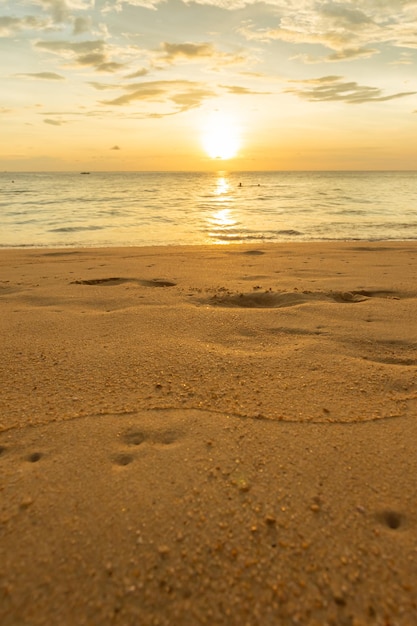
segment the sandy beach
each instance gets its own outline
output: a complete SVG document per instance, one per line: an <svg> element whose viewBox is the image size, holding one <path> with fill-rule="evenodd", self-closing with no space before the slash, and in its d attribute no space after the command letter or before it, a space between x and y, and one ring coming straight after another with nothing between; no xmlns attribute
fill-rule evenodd
<svg viewBox="0 0 417 626"><path fill-rule="evenodd" d="M1 358L0 363L0 622L2 626L177 626L212 625L413 626L417 617L417 242L330 243L89 249L17 249L0 251Z"/></svg>

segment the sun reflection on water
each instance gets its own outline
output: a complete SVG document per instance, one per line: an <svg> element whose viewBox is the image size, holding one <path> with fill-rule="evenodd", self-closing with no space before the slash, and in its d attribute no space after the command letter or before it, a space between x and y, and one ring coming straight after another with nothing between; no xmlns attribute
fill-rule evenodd
<svg viewBox="0 0 417 626"><path fill-rule="evenodd" d="M227 178L223 176L221 176L217 179L216 183L216 187L215 192L216 196L223 196L228 193L230 188L230 184ZM226 199L224 198L218 198L221 199Z"/></svg>
<svg viewBox="0 0 417 626"><path fill-rule="evenodd" d="M236 220L232 216L230 208L225 208L221 209L212 214L210 222L214 225L219 229L224 229L229 228L237 224Z"/></svg>
<svg viewBox="0 0 417 626"><path fill-rule="evenodd" d="M208 232L210 239L216 243L228 243L240 239L240 234L239 223L236 218L234 208L234 200L232 192L232 188L228 177L222 174L218 176L215 182L214 197L212 212L207 218Z"/></svg>

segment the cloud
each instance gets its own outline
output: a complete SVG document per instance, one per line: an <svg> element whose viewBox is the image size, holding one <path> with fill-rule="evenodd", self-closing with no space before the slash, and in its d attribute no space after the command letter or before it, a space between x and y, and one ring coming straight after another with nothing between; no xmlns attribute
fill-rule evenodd
<svg viewBox="0 0 417 626"><path fill-rule="evenodd" d="M297 96L303 99L314 102L339 101L354 104L362 104L368 102L379 102L391 100L415 94L416 92L401 92L389 95L383 95L383 93L378 87L363 86L354 81L348 82L344 82L341 76L325 76L320 78L295 81L290 81L298 86L285 89L285 93L289 93Z"/></svg>
<svg viewBox="0 0 417 626"><path fill-rule="evenodd" d="M296 4L294 0L285 3L277 1L269 2L278 8L272 13L275 24L270 27L258 27L252 22L247 23L238 31L249 40L257 40L265 42L272 40L278 40L298 46L303 45L323 46L333 53L325 57L320 53L316 56L303 54L296 57L309 63L323 61L333 62L350 60L372 56L378 52L377 46L396 46L417 48L417 36L415 26L417 15L417 3L413 0L357 0L333 1L299 0Z"/></svg>
<svg viewBox="0 0 417 626"><path fill-rule="evenodd" d="M20 31L29 30L34 30L38 32L44 30L56 30L67 24L72 24L73 34L78 35L91 31L92 25L91 17L79 16L74 17L73 12L76 10L87 9L92 7L94 0L90 2L84 2L81 0L32 0L32 4L41 7L42 12L42 16L29 15L18 17L4 15L0 17L0 36L10 36Z"/></svg>
<svg viewBox="0 0 417 626"><path fill-rule="evenodd" d="M9 36L21 30L41 30L47 26L48 22L33 16L27 16L20 18L8 16L0 16L0 36Z"/></svg>
<svg viewBox="0 0 417 626"><path fill-rule="evenodd" d="M119 89L120 85L117 84L101 83L94 81L89 81L88 84L95 88L97 90L103 91L104 90Z"/></svg>
<svg viewBox="0 0 417 626"><path fill-rule="evenodd" d="M170 96L170 100L179 106L179 112L183 112L200 106L204 100L214 95L213 91L209 90L205 88L201 87L202 88L193 88L189 89L185 88L184 90Z"/></svg>
<svg viewBox="0 0 417 626"><path fill-rule="evenodd" d="M241 9L248 5L257 4L264 4L265 2L260 0L183 0L185 5L194 4L207 5L229 10ZM160 4L164 4L169 0L116 0L118 1L109 3L105 6L107 11L114 10L120 11L123 4L127 4L131 6L136 6L156 10ZM281 4L280 0L266 0L267 4L273 5L277 4Z"/></svg>
<svg viewBox="0 0 417 626"><path fill-rule="evenodd" d="M117 106L122 106L129 105L135 102L149 102L172 107L173 104L175 109L168 111L170 115L183 112L200 106L203 101L216 95L214 91L202 84L197 82L185 80L170 80L166 81L150 81L126 86L125 89L130 92L115 99L103 101L102 104ZM152 117L166 115L166 110L162 113L152 111Z"/></svg>
<svg viewBox="0 0 417 626"><path fill-rule="evenodd" d="M118 145L115 145L109 149L112 150L116 150L116 151L120 150L120 147Z"/></svg>
<svg viewBox="0 0 417 626"><path fill-rule="evenodd" d="M242 9L246 6L253 4L265 4L257 0L184 0L185 4L193 4L208 5L228 10ZM272 2L267 0L267 4L274 4L274 1L272 0Z"/></svg>
<svg viewBox="0 0 417 626"><path fill-rule="evenodd" d="M101 66L105 62L107 58L105 54L101 52L89 52L89 53L77 56L76 60L79 65L94 66Z"/></svg>
<svg viewBox="0 0 417 626"><path fill-rule="evenodd" d="M85 33L90 31L91 29L91 20L90 18L80 17L76 17L73 22L73 34L77 36Z"/></svg>
<svg viewBox="0 0 417 626"><path fill-rule="evenodd" d="M79 42L75 42L62 40L53 40L49 41L39 41L35 43L35 47L57 54L63 53L67 53L79 55L87 54L95 52L101 52L105 49L106 43L102 40L92 40Z"/></svg>
<svg viewBox="0 0 417 626"><path fill-rule="evenodd" d="M79 65L84 66L93 66L97 71L102 72L113 73L125 67L125 65L121 63L113 62L107 60L107 55L102 53L97 53L93 52L88 54L79 56L76 60Z"/></svg>
<svg viewBox="0 0 417 626"><path fill-rule="evenodd" d="M224 89L230 93L234 95L269 95L272 93L270 92L263 92L250 89L249 89L245 87L234 85L230 86L224 85L220 85L220 87Z"/></svg>
<svg viewBox="0 0 417 626"><path fill-rule="evenodd" d="M37 73L26 73L18 74L15 76L26 78L45 80L64 80L66 79L62 76L56 73L52 72L39 72Z"/></svg>
<svg viewBox="0 0 417 626"><path fill-rule="evenodd" d="M66 123L64 121L51 119L49 118L47 118L43 120L45 124L53 125L55 126L59 126Z"/></svg>
<svg viewBox="0 0 417 626"><path fill-rule="evenodd" d="M148 83L136 88L132 93L123 95L111 100L102 101L105 104L119 106L131 104L133 102L140 100L144 100L161 101L165 100L167 91L162 86L164 81L156 82ZM171 81L166 81L164 82L168 83Z"/></svg>
<svg viewBox="0 0 417 626"><path fill-rule="evenodd" d="M299 60L306 64L315 64L325 62L335 62L367 58L380 53L379 49L371 48L346 48L338 51L326 56L315 56L304 54L296 55L289 58L292 60Z"/></svg>
<svg viewBox="0 0 417 626"><path fill-rule="evenodd" d="M144 76L148 74L149 72L150 71L145 68L142 68L138 70L137 71L127 75L126 77L130 79L139 78Z"/></svg>
<svg viewBox="0 0 417 626"><path fill-rule="evenodd" d="M168 62L173 62L178 59L197 60L204 58L210 58L217 55L213 44L209 43L181 43L179 44L164 42L160 45L163 51L162 58Z"/></svg>
<svg viewBox="0 0 417 626"><path fill-rule="evenodd" d="M68 19L70 12L69 8L65 0L37 0L37 3L50 13L55 23L62 23Z"/></svg>
<svg viewBox="0 0 417 626"><path fill-rule="evenodd" d="M124 68L125 68L125 64L116 62L104 61L96 66L96 70L100 72L113 73L114 73Z"/></svg>
<svg viewBox="0 0 417 626"><path fill-rule="evenodd" d="M107 2L104 8L104 12L106 13L114 11L121 11L124 4L131 6L133 6L155 10L159 4L165 3L168 0L117 0L115 2L111 1Z"/></svg>
<svg viewBox="0 0 417 626"><path fill-rule="evenodd" d="M98 71L112 73L124 68L126 64L110 61L108 47L104 40L95 40L76 42L61 40L54 41L39 41L35 43L35 47L71 60L74 63L82 67L93 67Z"/></svg>
<svg viewBox="0 0 417 626"><path fill-rule="evenodd" d="M322 17L327 17L334 27L343 29L348 28L352 29L361 28L363 24L371 24L373 20L372 21L371 17L362 11L355 8L350 8L346 2L324 2L321 8Z"/></svg>
<svg viewBox="0 0 417 626"><path fill-rule="evenodd" d="M58 117L61 124L67 122L60 121L63 115L74 117L88 117L97 115L101 115L102 111L94 111L92 110L88 111L84 110L84 107L80 107L79 109L54 111L53 110L49 111L42 111L41 115L49 116L51 120L53 116L54 117Z"/></svg>
<svg viewBox="0 0 417 626"><path fill-rule="evenodd" d="M61 24L70 21L70 16L74 11L92 9L94 6L94 0L32 0L33 3L38 5L45 11L49 13L56 24Z"/></svg>
<svg viewBox="0 0 417 626"><path fill-rule="evenodd" d="M323 59L330 62L350 60L353 59L368 58L375 55L380 53L379 49L371 48L361 48L345 48L342 50L337 51Z"/></svg>
<svg viewBox="0 0 417 626"><path fill-rule="evenodd" d="M208 42L200 42L196 43L190 42L177 43L163 42L160 47L161 51L157 57L158 61L169 64L173 64L179 62L198 62L207 60L211 60L213 66L221 66L239 64L247 61L246 57L240 54L226 53L217 50L213 44Z"/></svg>

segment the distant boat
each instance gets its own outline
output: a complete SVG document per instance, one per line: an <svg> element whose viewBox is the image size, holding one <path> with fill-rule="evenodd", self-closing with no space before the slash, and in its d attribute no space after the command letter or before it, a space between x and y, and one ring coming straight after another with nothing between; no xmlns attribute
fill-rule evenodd
<svg viewBox="0 0 417 626"><path fill-rule="evenodd" d="M79 174L86 175L91 174L89 173L91 172L84 171Z"/></svg>

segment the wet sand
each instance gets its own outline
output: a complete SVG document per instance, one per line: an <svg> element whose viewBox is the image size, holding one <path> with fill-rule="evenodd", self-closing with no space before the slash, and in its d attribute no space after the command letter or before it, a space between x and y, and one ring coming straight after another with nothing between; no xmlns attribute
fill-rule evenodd
<svg viewBox="0 0 417 626"><path fill-rule="evenodd" d="M343 243L63 250L4 250L0 252L1 361L0 366L0 623L4 626L70 625L254 625L263 624L407 625L415 623L417 611L417 321L417 243Z"/></svg>

